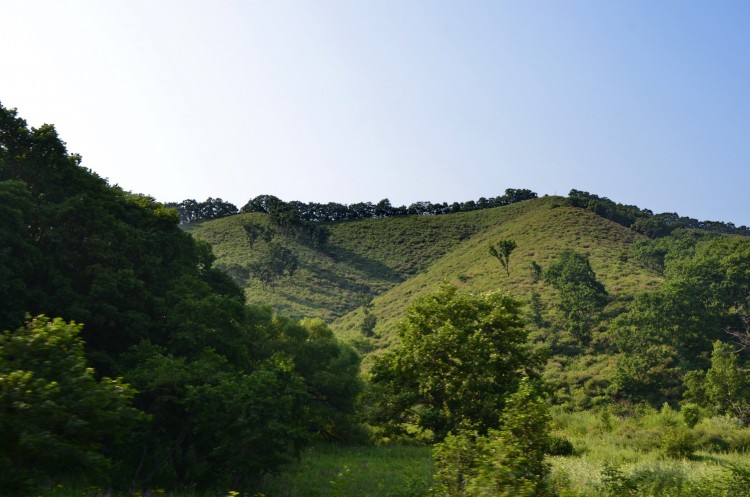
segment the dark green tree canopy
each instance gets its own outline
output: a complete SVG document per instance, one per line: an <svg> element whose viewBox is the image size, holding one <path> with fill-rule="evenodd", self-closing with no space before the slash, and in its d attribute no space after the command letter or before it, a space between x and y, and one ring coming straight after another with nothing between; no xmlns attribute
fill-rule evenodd
<svg viewBox="0 0 750 497"><path fill-rule="evenodd" d="M100 397L102 411L93 412L116 422L116 401L108 401L95 385L117 385L96 379L96 375L121 376L138 391L132 402L149 416L118 445L106 442L86 445L79 452L93 459L98 449L116 459L117 473L100 475L114 485L173 486L177 485L218 486L242 482L249 489L265 474L294 459L312 436L347 438L351 433L351 409L358 390L358 355L313 325L314 330L275 317L270 311L246 308L242 290L214 266L210 245L197 242L178 226L178 213L146 196L125 192L79 166L80 158L69 154L51 125L32 130L12 111L0 106L0 261L0 329L14 330L23 325L25 313L53 315L85 324L79 340L56 338L38 351L56 359L45 363L51 374L46 377L29 366L11 364L5 370L36 399L45 399L49 389L35 379L77 375L81 390L89 387ZM10 410L2 411L12 418L1 430L7 447L21 447L24 430ZM58 424L70 405L69 421L75 425L75 409L87 409L90 401L69 396L49 421ZM56 450L51 437L50 444L39 442L18 460L33 469L32 458L41 460ZM274 259L283 274L292 274L297 265L292 253L276 250ZM0 341L0 362L15 361L20 350L11 339ZM1 381L0 405L13 404L17 392L2 389L11 383ZM219 199L209 199L214 216L232 208ZM55 474L51 465L40 464L40 481ZM99 425L92 422L86 443L101 433ZM83 367L78 352L85 347L86 358L95 370ZM55 320L53 330L79 329ZM47 432L39 419L39 437ZM17 455L2 455L4 464Z"/></svg>
<svg viewBox="0 0 750 497"><path fill-rule="evenodd" d="M617 385L620 394L635 400L648 400L654 403L680 400L684 386L682 379L690 371L705 371L709 366L709 360L715 341L733 342L742 350L750 343L750 242L746 238L687 233L654 242L638 248L645 254L658 251L666 280L661 289L637 295L628 311L614 321L614 340L619 352Z"/></svg>
<svg viewBox="0 0 750 497"><path fill-rule="evenodd" d="M548 267L544 274L544 281L558 290L559 296L557 307L562 312L566 328L581 344L587 344L590 338L590 329L597 316L607 301L607 293L602 284L597 280L596 275L591 266L587 255L571 250L565 250L560 255L557 260Z"/></svg>

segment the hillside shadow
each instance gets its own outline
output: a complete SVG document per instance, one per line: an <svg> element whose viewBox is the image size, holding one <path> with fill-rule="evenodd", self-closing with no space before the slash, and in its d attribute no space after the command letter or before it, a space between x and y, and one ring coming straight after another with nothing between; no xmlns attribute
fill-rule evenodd
<svg viewBox="0 0 750 497"><path fill-rule="evenodd" d="M369 279L376 279L392 283L400 283L405 280L399 273L382 263L362 256L346 249L338 247L328 247L327 253L332 260L338 262L342 262L350 265L355 269L361 272ZM332 274L334 280L347 280L327 270L320 270L321 273L328 273ZM316 271L310 268L311 271Z"/></svg>

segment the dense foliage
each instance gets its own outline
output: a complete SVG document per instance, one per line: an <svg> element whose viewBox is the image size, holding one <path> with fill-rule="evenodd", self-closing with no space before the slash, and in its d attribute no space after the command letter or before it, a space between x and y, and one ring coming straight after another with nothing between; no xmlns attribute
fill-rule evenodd
<svg viewBox="0 0 750 497"><path fill-rule="evenodd" d="M0 464L4 470L0 474L0 494L23 494L37 481L46 478L64 479L73 474L96 479L112 465L107 449L126 435L143 417L130 404L133 391L118 379L102 378L97 380L92 369L87 367L79 332L82 326L41 316L29 321L22 329L0 333Z"/></svg>
<svg viewBox="0 0 750 497"><path fill-rule="evenodd" d="M239 213L238 209L234 204L225 201L220 198L213 198L209 197L206 201L198 202L193 199L187 199L180 202L166 203L165 206L176 209L178 213L180 224L185 225L213 219L217 219Z"/></svg>
<svg viewBox="0 0 750 497"><path fill-rule="evenodd" d="M435 215L460 212L465 212L502 206L530 199L537 198L537 194L527 189L506 189L504 195L487 199L483 197L475 201L445 203L434 203L427 201L416 202L407 207L403 206L398 207L392 206L388 199L384 199L377 203L363 202L346 205L332 202L324 204L311 202L305 203L297 201L285 202L271 195L261 195L247 202L242 208L241 212L260 212L272 214L276 211L292 210L301 221L316 222L332 222L337 221L410 215Z"/></svg>
<svg viewBox="0 0 750 497"><path fill-rule="evenodd" d="M437 465L438 495L448 497L477 497L490 495L500 497L539 497L553 495L549 480L550 468L544 457L550 446L549 428L550 418L544 397L528 378L523 378L517 391L509 396L505 407L499 415L499 428L491 430L486 435L464 430L448 435L442 443L435 445L435 458Z"/></svg>
<svg viewBox="0 0 750 497"><path fill-rule="evenodd" d="M520 314L520 304L506 294L497 292L478 296L460 293L453 286L445 286L437 292L420 299L409 309L399 328L400 345L377 360L371 372L370 421L385 428L386 433L403 433L411 427L423 430L422 436L440 441L450 432L459 428L476 430L483 434L498 424L498 414L502 409L508 396L515 391L523 375L534 372L536 361L526 346L526 335Z"/></svg>
<svg viewBox="0 0 750 497"><path fill-rule="evenodd" d="M9 407L6 447L18 453L18 463L38 459L26 469L50 477L57 474L45 458L63 457L54 448L69 454L70 465L81 459L111 461L110 471L97 473L100 479L123 486L180 486L255 485L265 473L277 471L313 437L343 439L357 435L350 418L359 388L357 353L336 340L326 326L313 322L300 324L274 315L268 309L245 307L242 291L213 264L212 249L178 228L178 213L145 196L125 192L79 166L80 158L69 153L50 124L32 130L11 110L0 107L0 309L0 330L18 330L26 314L55 316L86 325L78 338L78 327L55 319L49 324L41 319L20 330L60 330L60 337L46 341L49 357L71 357L47 362L42 371L34 354L5 355L1 373L26 386L32 402L16 398L19 389L2 390L2 404ZM140 426L117 444L99 433L118 434L123 407L129 391L113 380L94 380L96 375L119 376L137 391L131 406L143 412ZM12 410L28 403L40 422L38 436L58 437L52 446L27 441ZM82 433L73 426L57 427L70 405L85 410L97 396L102 400L94 412L80 414L95 420ZM1 348L11 354L13 344L26 340L22 331L8 331ZM45 399L55 399L51 383L57 382L66 401L53 409ZM64 390L68 374L80 375L76 388ZM94 370L83 367L81 338L85 343L86 361ZM120 398L106 388L122 390Z"/></svg>
<svg viewBox="0 0 750 497"><path fill-rule="evenodd" d="M601 197L591 193L574 189L569 192L567 201L570 206L586 209L617 223L630 228L651 238L667 236L676 229L694 229L717 233L750 236L750 228L743 226L736 227L733 223L713 221L702 221L692 218L680 216L676 213L668 213L654 214L650 209L642 209L636 206L617 203L605 197Z"/></svg>
<svg viewBox="0 0 750 497"><path fill-rule="evenodd" d="M559 256L556 261L551 264L544 273L544 281L554 287L558 292L557 308L562 312L564 326L580 343L587 344L590 338L590 329L597 320L598 314L606 303L607 293L602 284L598 281L587 256L572 250L564 250Z"/></svg>
<svg viewBox="0 0 750 497"><path fill-rule="evenodd" d="M666 280L663 286L657 290L637 295L626 313L617 318L614 323L614 340L619 352L617 385L620 393L633 400L648 400L655 404L679 401L685 389L683 378L690 371L706 371L710 365L710 357L716 340L739 343L747 336L750 317L750 241L737 237L721 237L686 233L672 239L672 243L652 242L664 250L664 273Z"/></svg>

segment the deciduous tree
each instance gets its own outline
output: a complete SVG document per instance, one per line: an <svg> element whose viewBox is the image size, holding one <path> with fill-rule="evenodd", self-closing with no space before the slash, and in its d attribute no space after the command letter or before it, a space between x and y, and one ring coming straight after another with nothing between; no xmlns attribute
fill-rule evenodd
<svg viewBox="0 0 750 497"><path fill-rule="evenodd" d="M591 267L588 256L571 250L564 250L556 261L549 266L544 275L544 281L558 290L559 298L557 306L563 314L567 330L582 344L588 343L591 325L607 301L607 293L601 283L596 279L596 275Z"/></svg>
<svg viewBox="0 0 750 497"><path fill-rule="evenodd" d="M509 276L509 259L511 254L517 246L516 241L508 239L503 239L498 242L497 247L491 244L489 247L489 251L492 256L498 259L501 264L506 271L507 276Z"/></svg>
<svg viewBox="0 0 750 497"><path fill-rule="evenodd" d="M87 367L84 355L84 345L79 335L82 326L40 316L29 321L26 326L15 331L5 331L0 334L0 464L3 469L0 473L0 493L23 494L33 483L55 478L64 481L72 475L87 476L96 480L105 472L110 462L104 454L116 440L123 437L143 416L131 406L132 390L119 379L102 378L97 380L92 369Z"/></svg>
<svg viewBox="0 0 750 497"><path fill-rule="evenodd" d="M520 303L506 294L496 292L478 296L459 293L455 287L445 285L437 292L419 299L409 309L399 327L400 346L377 360L371 373L371 395L375 401L370 411L372 419L396 431L409 423L429 431L435 440L442 440L448 432L459 427L473 428L483 433L498 424L498 412L503 408L507 396L515 391L524 372L534 370L538 365L525 344L527 334L523 327L520 311Z"/></svg>

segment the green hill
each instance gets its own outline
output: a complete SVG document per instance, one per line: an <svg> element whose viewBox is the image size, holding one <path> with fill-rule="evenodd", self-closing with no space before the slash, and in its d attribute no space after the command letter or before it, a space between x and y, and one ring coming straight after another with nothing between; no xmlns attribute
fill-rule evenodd
<svg viewBox="0 0 750 497"><path fill-rule="evenodd" d="M560 205L559 199L550 197L487 211L497 221L458 244L423 271L374 299L372 313L379 319L375 333L389 338L405 308L416 298L433 290L444 281L454 284L467 291L478 292L505 290L519 298L528 299L533 291L539 292L546 301L551 300L552 290L544 285L533 282L529 265L534 261L546 268L564 249L573 249L588 254L594 270L614 299L613 306L619 301L630 299L637 291L657 287L661 278L646 270L629 257L631 247L641 236L626 228L586 211ZM488 254L488 245L501 239L512 239L518 244L510 259L510 276L506 275L498 261ZM362 310L358 309L334 322L333 327L345 336L353 336L362 320Z"/></svg>
<svg viewBox="0 0 750 497"><path fill-rule="evenodd" d="M360 338L366 303L377 321L373 346L380 348L389 346L397 322L410 302L444 282L452 283L468 291L476 292L503 289L520 298L527 298L536 290L547 303L553 298L553 289L533 281L529 267L533 260L545 268L566 248L589 254L594 271L614 298L611 307L631 298L636 291L658 287L661 277L631 260L631 247L642 235L584 209L568 207L561 197L545 197L490 209L433 216L409 216L339 222L326 225L330 232L327 246L321 250L277 236L299 256L299 268L291 278L281 278L272 289L241 270L257 260L265 249L264 242L256 242L252 249L243 227L248 222L269 225L268 216L260 213L242 214L202 223L190 228L194 236L211 244L220 267L226 268L245 289L248 304L270 304L278 311L296 317L320 317L329 322L340 335L353 340ZM510 276L488 252L488 245L501 239L514 239L518 245L510 260Z"/></svg>

